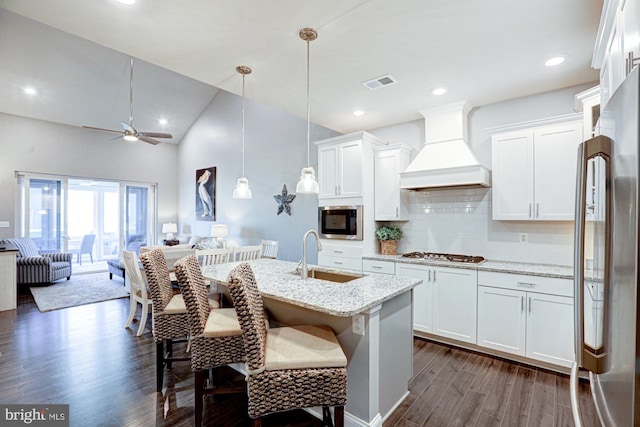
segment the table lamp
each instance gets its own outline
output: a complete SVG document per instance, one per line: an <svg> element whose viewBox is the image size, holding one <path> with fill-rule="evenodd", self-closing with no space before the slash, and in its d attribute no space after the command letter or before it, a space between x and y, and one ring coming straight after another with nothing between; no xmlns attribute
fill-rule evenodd
<svg viewBox="0 0 640 427"><path fill-rule="evenodd" d="M217 241L218 243L220 238L224 239L224 238L228 237L229 234L227 225L218 224L214 224L211 228L210 236L216 239L216 243ZM225 243L223 239L222 243L222 247L225 247Z"/></svg>
<svg viewBox="0 0 640 427"><path fill-rule="evenodd" d="M162 233L166 233L167 240L172 240L174 236L174 233L178 232L177 231L177 224L175 223L164 223L162 227Z"/></svg>

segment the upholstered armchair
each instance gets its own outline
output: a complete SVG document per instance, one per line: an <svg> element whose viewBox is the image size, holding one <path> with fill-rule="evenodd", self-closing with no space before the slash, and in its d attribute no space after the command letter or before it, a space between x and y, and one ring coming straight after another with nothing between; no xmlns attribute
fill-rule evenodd
<svg viewBox="0 0 640 427"><path fill-rule="evenodd" d="M30 238L9 238L4 241L13 245L18 249L17 264L17 284L44 283L50 283L66 277L68 281L72 273L72 254L68 253L39 253L37 246Z"/></svg>

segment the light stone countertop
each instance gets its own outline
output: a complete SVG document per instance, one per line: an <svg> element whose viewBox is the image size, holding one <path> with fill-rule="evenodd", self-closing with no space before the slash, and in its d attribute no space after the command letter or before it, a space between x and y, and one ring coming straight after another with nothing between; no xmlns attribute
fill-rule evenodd
<svg viewBox="0 0 640 427"><path fill-rule="evenodd" d="M573 267L569 266L539 264L486 260L479 264L455 262L430 260L410 258L404 258L400 255L383 255L375 254L362 257L366 260L389 261L399 263L447 267L453 268L470 269L480 271L488 271L517 274L525 274L538 276L568 279L573 279Z"/></svg>
<svg viewBox="0 0 640 427"><path fill-rule="evenodd" d="M260 259L247 262L252 268L261 294L266 297L320 312L340 317L348 317L365 311L383 303L411 289L422 282L418 279L371 273L363 273L361 277L346 283L336 283L323 280L313 279L302 280L299 275L290 274L296 269L297 263L293 262L269 259ZM242 262L234 262L205 267L202 269L204 277L219 285L226 286L228 276L230 271ZM358 274L354 272L310 265L310 269L349 274Z"/></svg>

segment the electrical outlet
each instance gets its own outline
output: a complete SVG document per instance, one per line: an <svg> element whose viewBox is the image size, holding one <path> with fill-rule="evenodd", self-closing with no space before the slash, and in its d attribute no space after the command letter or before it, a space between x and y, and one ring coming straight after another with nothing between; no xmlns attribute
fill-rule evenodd
<svg viewBox="0 0 640 427"><path fill-rule="evenodd" d="M8 221L0 221L0 228L9 228L10 226L10 222Z"/></svg>
<svg viewBox="0 0 640 427"><path fill-rule="evenodd" d="M352 316L352 331L354 334L364 336L365 334L365 319L364 315L360 314Z"/></svg>
<svg viewBox="0 0 640 427"><path fill-rule="evenodd" d="M520 233L519 236L519 242L522 243L527 243L529 240L529 234L527 233Z"/></svg>

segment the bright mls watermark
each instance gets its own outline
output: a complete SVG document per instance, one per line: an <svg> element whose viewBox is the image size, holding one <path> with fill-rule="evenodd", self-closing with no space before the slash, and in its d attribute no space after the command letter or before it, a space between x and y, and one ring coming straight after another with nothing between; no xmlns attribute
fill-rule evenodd
<svg viewBox="0 0 640 427"><path fill-rule="evenodd" d="M4 405L0 403L0 426L15 426L30 425L40 427L69 427L69 405L60 404L52 405L22 404Z"/></svg>

